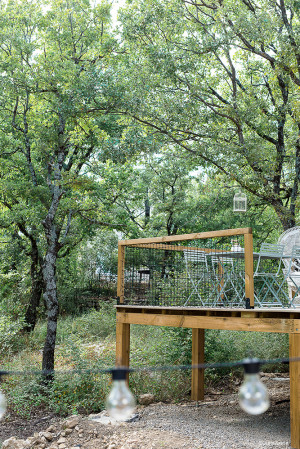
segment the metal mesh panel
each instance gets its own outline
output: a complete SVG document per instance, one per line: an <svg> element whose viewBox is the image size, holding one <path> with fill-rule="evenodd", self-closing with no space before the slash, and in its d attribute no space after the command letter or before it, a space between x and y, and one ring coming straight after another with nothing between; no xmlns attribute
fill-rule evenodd
<svg viewBox="0 0 300 449"><path fill-rule="evenodd" d="M243 254L244 240L243 236L233 236L190 241L186 242L182 241L177 244L163 244L159 243L143 244L126 246L124 282L124 299L126 304L163 306L234 307L245 307L245 263Z"/></svg>

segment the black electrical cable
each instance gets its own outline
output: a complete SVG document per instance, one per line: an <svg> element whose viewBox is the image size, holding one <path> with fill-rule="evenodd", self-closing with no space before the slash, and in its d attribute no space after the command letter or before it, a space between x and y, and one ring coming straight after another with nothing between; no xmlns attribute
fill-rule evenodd
<svg viewBox="0 0 300 449"><path fill-rule="evenodd" d="M167 371L175 371L197 369L215 369L235 367L244 366L245 362L245 359L237 361L214 363L205 363L192 365L167 365L159 366L137 367L120 367L120 369L124 369L128 372L144 372ZM0 370L0 378L4 376L14 376L35 375L44 376L58 374L69 375L78 374L111 374L115 370L119 368L117 366L112 368L86 369L62 370L34 370L18 371ZM254 361L260 365L275 364L286 364L300 361L300 357L293 358L260 359L249 359Z"/></svg>

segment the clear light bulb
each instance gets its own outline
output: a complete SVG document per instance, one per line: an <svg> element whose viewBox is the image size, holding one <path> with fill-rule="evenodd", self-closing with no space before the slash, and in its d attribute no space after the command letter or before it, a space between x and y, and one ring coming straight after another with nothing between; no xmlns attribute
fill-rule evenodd
<svg viewBox="0 0 300 449"><path fill-rule="evenodd" d="M128 369L117 368L112 371L113 384L112 389L106 400L106 407L109 415L118 421L125 421L131 416L135 409L136 403L135 399L129 389L127 385L126 380Z"/></svg>
<svg viewBox="0 0 300 449"><path fill-rule="evenodd" d="M256 415L264 413L269 407L270 403L267 390L263 383L261 382L259 374L259 364L257 359L248 359L244 361L245 376L244 381L240 388L239 395L239 402L242 409L249 414Z"/></svg>
<svg viewBox="0 0 300 449"><path fill-rule="evenodd" d="M2 419L2 418L6 412L7 406L5 395L0 391L0 419Z"/></svg>

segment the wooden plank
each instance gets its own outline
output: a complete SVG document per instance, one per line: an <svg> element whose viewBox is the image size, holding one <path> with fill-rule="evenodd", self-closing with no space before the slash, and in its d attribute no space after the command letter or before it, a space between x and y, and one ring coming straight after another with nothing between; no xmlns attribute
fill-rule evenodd
<svg viewBox="0 0 300 449"><path fill-rule="evenodd" d="M299 333L300 331L300 320L298 319L293 319L293 329L292 333Z"/></svg>
<svg viewBox="0 0 300 449"><path fill-rule="evenodd" d="M254 308L254 289L253 266L253 238L252 234L248 233L249 234L245 234L244 238L245 254L245 297L250 299L250 306Z"/></svg>
<svg viewBox="0 0 300 449"><path fill-rule="evenodd" d="M145 313L161 313L163 310L171 313L176 312L183 314L188 314L201 315L211 313L218 314L221 316L228 316L233 314L231 313L240 313L242 317L245 313L248 316L270 317L275 318L279 316L285 318L300 319L300 308L296 309L280 308L261 308L249 309L235 308L213 307L204 307L162 306L144 305L140 306L136 305L116 305L115 308L119 311L123 312L127 311L140 313L143 309Z"/></svg>
<svg viewBox="0 0 300 449"><path fill-rule="evenodd" d="M124 303L124 281L125 261L125 247L119 244L118 249L118 267L117 288L117 295L119 299L120 304Z"/></svg>
<svg viewBox="0 0 300 449"><path fill-rule="evenodd" d="M290 410L291 432L291 446L296 449L300 449L300 361L296 362L290 362ZM300 334L290 334L289 349L289 354L290 358L300 357Z"/></svg>
<svg viewBox="0 0 300 449"><path fill-rule="evenodd" d="M178 235L158 237L152 238L145 238L139 239L123 240L119 241L119 245L133 245L149 243L161 243L183 241L187 240L204 239L218 237L222 237L239 235L252 234L252 228L238 228L236 229L229 229L213 231L198 233Z"/></svg>
<svg viewBox="0 0 300 449"><path fill-rule="evenodd" d="M246 309L246 311L244 311L240 312L240 316L244 318L259 318L259 312L255 311L257 312L254 312L254 314L252 309Z"/></svg>
<svg viewBox="0 0 300 449"><path fill-rule="evenodd" d="M129 367L130 347L130 324L125 323L121 322L117 322L116 329L116 366L122 366Z"/></svg>
<svg viewBox="0 0 300 449"><path fill-rule="evenodd" d="M220 296L220 293L223 291L225 282L224 275L224 268L222 264L220 263L218 263L218 273L219 281L217 289L221 299L222 300L224 299L224 295L223 292ZM219 298L219 302L221 302L220 300Z"/></svg>
<svg viewBox="0 0 300 449"><path fill-rule="evenodd" d="M204 363L204 352L205 330L203 329L192 329L192 365L198 365ZM196 369L192 369L191 399L195 401L199 401L204 399L204 369L194 368Z"/></svg>
<svg viewBox="0 0 300 449"><path fill-rule="evenodd" d="M179 251L202 251L207 253L208 255L211 254L213 255L217 253L228 253L228 257L235 255L230 251L224 251L223 249L211 248L206 248L190 246L174 245L159 243L159 245L154 248L158 250ZM137 248L135 247L144 248L153 248L153 243L137 243L139 244L129 245L121 245L123 246L127 246Z"/></svg>
<svg viewBox="0 0 300 449"><path fill-rule="evenodd" d="M295 332L300 333L300 331L296 331L293 320L281 318L261 318L239 317L196 316L194 315L174 315L150 314L117 312L117 322L136 324L165 326L178 327L212 329L234 330L241 331L273 332L284 333L291 333Z"/></svg>

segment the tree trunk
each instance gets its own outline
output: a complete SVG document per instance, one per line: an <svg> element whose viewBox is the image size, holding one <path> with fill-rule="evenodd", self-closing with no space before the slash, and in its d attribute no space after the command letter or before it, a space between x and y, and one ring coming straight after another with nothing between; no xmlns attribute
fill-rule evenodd
<svg viewBox="0 0 300 449"><path fill-rule="evenodd" d="M43 352L42 369L46 375L46 379L52 378L51 374L54 370L54 358L56 338L57 324L59 308L57 295L56 272L57 257L62 245L58 244L61 230L57 225L55 221L60 202L64 192L61 186L63 165L65 161L64 140L64 132L65 122L62 116L59 116L60 120L60 124L58 130L59 150L57 154L57 158L55 162L49 163L48 170L48 185L51 191L52 199L49 209L45 218L42 222L45 232L47 243L47 249L42 268L44 285L44 299L46 304L48 317L47 326L47 332Z"/></svg>
<svg viewBox="0 0 300 449"><path fill-rule="evenodd" d="M148 193L148 188L146 192L146 197L144 205L145 205L145 225L146 227L150 220L150 203Z"/></svg>
<svg viewBox="0 0 300 449"><path fill-rule="evenodd" d="M53 244L48 250L45 258L43 267L44 291L44 297L47 307L48 318L47 327L47 335L45 341L43 352L42 370L48 372L54 370L54 357L56 337L58 313L59 312L56 281L56 272L57 250Z"/></svg>
<svg viewBox="0 0 300 449"><path fill-rule="evenodd" d="M46 304L48 317L47 326L47 333L43 351L42 370L48 372L54 370L54 357L56 338L57 323L59 308L57 295L56 272L57 258L60 247L59 240L60 231L55 224L55 218L62 193L59 185L53 186L52 202L46 217L42 223L45 231L47 242L47 249L42 268L44 287L44 299ZM55 174L58 179L60 179L60 172L58 168Z"/></svg>
<svg viewBox="0 0 300 449"><path fill-rule="evenodd" d="M37 319L37 310L39 306L41 297L43 290L43 284L42 269L40 268L38 248L35 240L31 240L32 247L31 254L31 288L30 299L25 315L25 325L23 329L24 331L29 332L33 331L35 327Z"/></svg>
<svg viewBox="0 0 300 449"><path fill-rule="evenodd" d="M283 230L286 231L286 230L295 226L295 214L289 209L281 204L276 204L275 203L274 208L279 219L283 227Z"/></svg>
<svg viewBox="0 0 300 449"><path fill-rule="evenodd" d="M37 319L37 310L40 304L40 301L43 290L43 285L42 270L39 270L34 277L31 277L32 286L31 287L30 299L25 315L25 325L23 329L26 332L32 332L35 327Z"/></svg>

